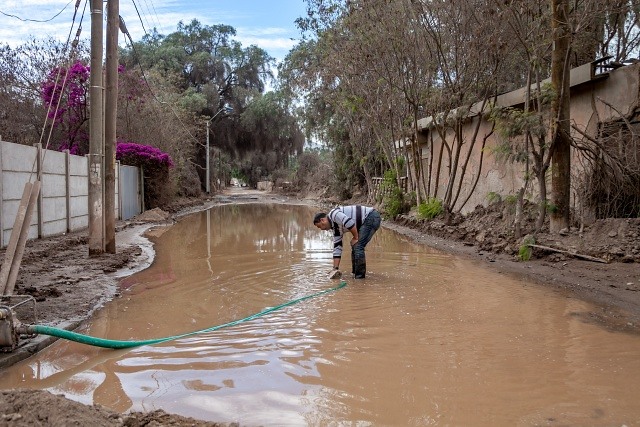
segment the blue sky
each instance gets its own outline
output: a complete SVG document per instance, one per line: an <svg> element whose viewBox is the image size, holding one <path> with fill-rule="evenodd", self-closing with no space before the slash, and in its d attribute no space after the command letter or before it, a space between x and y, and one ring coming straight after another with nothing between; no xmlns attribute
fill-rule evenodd
<svg viewBox="0 0 640 427"><path fill-rule="evenodd" d="M278 60L282 60L288 51L296 44L300 34L294 23L295 19L306 15L306 4L304 0L194 0L120 0L120 12L134 41L139 41L144 34L143 26L148 32L155 26L161 34L168 34L175 31L179 20L188 23L194 18L207 25L224 24L233 26L237 32L236 40L240 41L244 47L254 44L262 48ZM62 41L66 40L71 27L76 0L0 0L0 42L15 46L25 41L31 36L38 38L52 36ZM90 9L87 5L83 20L83 38L89 38L90 28ZM73 30L74 35L77 28L77 23L87 0L82 0ZM61 13L50 22L35 22L22 20L49 20L57 13ZM125 43L121 33L119 39L121 46ZM23 21L8 15L16 15Z"/></svg>

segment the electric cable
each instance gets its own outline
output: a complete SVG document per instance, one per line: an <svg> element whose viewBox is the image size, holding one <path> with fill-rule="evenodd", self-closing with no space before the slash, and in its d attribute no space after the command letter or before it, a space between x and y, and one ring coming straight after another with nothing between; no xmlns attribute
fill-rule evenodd
<svg viewBox="0 0 640 427"><path fill-rule="evenodd" d="M60 15L74 0L70 0L63 8L63 9L56 13L55 15L48 19L44 20L39 20L27 18L23 18L12 14L1 11L0 10L0 14L5 15L5 16L17 19L23 22L29 22L44 23L52 21L54 19Z"/></svg>
<svg viewBox="0 0 640 427"><path fill-rule="evenodd" d="M144 22L142 22L142 17L140 13L136 3L135 0L132 0L133 5L140 20L144 33L147 34L147 31L144 25ZM122 30L122 28L121 27L121 31L126 34L126 31ZM120 18L122 22L122 18L120 16Z"/></svg>
<svg viewBox="0 0 640 427"><path fill-rule="evenodd" d="M53 336L92 346L113 349L123 349L155 344L174 340L207 332L215 331L230 326L234 326L247 321L252 320L285 307L325 294L339 290L347 285L347 281L343 281L337 286L289 301L276 306L265 309L259 312L243 318L201 330L162 338L143 340L113 340L94 337L58 328L42 325L27 325L23 327L27 334L41 334Z"/></svg>
<svg viewBox="0 0 640 427"><path fill-rule="evenodd" d="M142 77L150 93L155 101L160 105L167 105L171 111L183 128L190 138L199 145L204 146L191 132L171 105L160 100L154 92L150 85L148 81L143 67L140 61L140 57L135 49L135 45L131 36L126 27L126 23L122 17L118 17L120 18L120 29L122 33L126 35L131 47L132 51L134 55L138 60L138 65L140 69ZM141 18L139 14L140 20Z"/></svg>

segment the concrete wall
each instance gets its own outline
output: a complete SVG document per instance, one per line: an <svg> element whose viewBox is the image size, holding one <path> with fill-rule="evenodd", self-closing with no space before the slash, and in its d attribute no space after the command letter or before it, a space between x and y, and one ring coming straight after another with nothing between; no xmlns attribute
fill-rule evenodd
<svg viewBox="0 0 640 427"><path fill-rule="evenodd" d="M41 171L41 192L31 220L28 237L30 239L46 237L84 229L88 227L88 158L71 154L0 141L0 247L7 247L24 188L26 183L35 181L39 171ZM119 163L116 169L116 213L116 219L121 217L120 198L118 193Z"/></svg>
<svg viewBox="0 0 640 427"><path fill-rule="evenodd" d="M495 133L489 136L492 124L477 114L481 109L477 104L472 106L470 116L463 125L461 153L455 185L457 188L462 167L468 153L470 157L465 175L462 179L461 194L453 208L464 213L471 211L478 205L487 205L489 192L503 196L514 195L523 184L524 178L524 165L520 163L506 162L499 159L494 150L499 144L499 138ZM589 135L595 137L598 130L598 124L612 119L629 116L638 106L640 86L640 64L623 67L610 72L596 75L594 64L587 64L572 70L571 105L571 123ZM448 183L449 169L448 154L441 137L435 129L431 118L423 118L418 122L421 129L421 157L426 177L431 173L432 181L430 193L442 198ZM524 104L524 88L498 96L497 105L518 107ZM583 163L575 151L572 155L572 174L584 174ZM537 200L537 183L532 176L526 197L530 200ZM440 181L436 187L434 179L438 171L436 167L441 150L444 150L440 167ZM444 138L450 146L454 139L452 132L448 131ZM475 142L473 136L479 121L480 122ZM583 138L578 132L573 131L575 139ZM468 196L468 202L461 206ZM475 184L477 174L479 178Z"/></svg>

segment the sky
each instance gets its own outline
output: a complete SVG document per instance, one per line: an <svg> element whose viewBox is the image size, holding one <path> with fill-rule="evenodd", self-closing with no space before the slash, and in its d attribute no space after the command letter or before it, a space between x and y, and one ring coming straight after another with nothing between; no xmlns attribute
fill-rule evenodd
<svg viewBox="0 0 640 427"><path fill-rule="evenodd" d="M236 39L245 47L256 45L280 62L300 38L300 33L294 23L295 19L306 15L306 4L304 0L134 0L120 0L120 13L134 41L139 41L146 32L150 32L155 26L160 34L166 35L176 31L178 22L182 21L186 24L195 19L206 25L226 24L236 28ZM14 47L26 41L31 37L40 38L51 36L62 41L66 41L71 29L76 0L0 0L0 43L6 43ZM81 0L72 34L74 37L81 14L87 3L82 22L82 38L90 39L90 0ZM126 47L124 36L120 33L119 44Z"/></svg>

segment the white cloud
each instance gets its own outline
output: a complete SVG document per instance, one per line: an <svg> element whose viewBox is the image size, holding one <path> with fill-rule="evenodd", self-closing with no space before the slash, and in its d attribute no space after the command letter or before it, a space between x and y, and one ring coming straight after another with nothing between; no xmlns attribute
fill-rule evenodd
<svg viewBox="0 0 640 427"><path fill-rule="evenodd" d="M267 27L265 28L241 28L242 31L245 32L258 35L270 36L271 35L285 35L290 32L288 29L279 27Z"/></svg>
<svg viewBox="0 0 640 427"><path fill-rule="evenodd" d="M238 39L242 44L244 46L255 45L267 51L268 52L273 49L280 50L284 49L289 51L297 42L296 40L292 40L288 38L275 38L253 37L238 37Z"/></svg>
<svg viewBox="0 0 640 427"><path fill-rule="evenodd" d="M260 27L256 26L236 26L231 23L245 17L242 10L233 16L212 10L213 4L207 4L206 10L194 11L193 7L199 5L176 0L154 0L153 2L143 1L136 1L137 9L132 2L120 2L120 12L134 41L139 41L147 33L156 28L160 34L166 35L176 31L179 22L189 23L195 18L205 25L228 23L236 29L237 34L235 38L244 46L255 45L263 49L278 60L282 60L286 54L298 42L286 36L292 33L292 29L275 26ZM82 19L82 39L86 40L90 39L91 19L89 4L85 9L85 0L80 4L73 29L71 27L75 4L74 0L0 0L0 11L25 19L46 20L63 10L54 20L47 22L22 21L5 15L0 15L0 41L15 46L23 43L32 37L40 39L51 36L62 42L66 41L70 33L73 38L79 23ZM121 47L129 43L121 33L119 39ZM106 9L104 12L106 21Z"/></svg>

